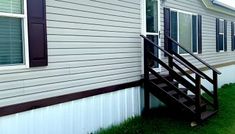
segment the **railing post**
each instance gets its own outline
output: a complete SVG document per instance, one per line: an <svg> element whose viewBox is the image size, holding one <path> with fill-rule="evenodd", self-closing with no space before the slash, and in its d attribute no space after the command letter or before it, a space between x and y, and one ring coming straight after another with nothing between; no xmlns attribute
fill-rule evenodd
<svg viewBox="0 0 235 134"><path fill-rule="evenodd" d="M215 109L218 109L218 76L216 72L214 70L213 73L213 96L214 94L213 98L214 96L213 100L214 98L214 103Z"/></svg>
<svg viewBox="0 0 235 134"><path fill-rule="evenodd" d="M172 43L166 35L165 38L167 38L168 44L168 52L172 55L173 54L172 49ZM173 69L173 57L168 56L168 63L170 68ZM170 72L169 75L171 76ZM172 78L171 80L173 80Z"/></svg>
<svg viewBox="0 0 235 134"><path fill-rule="evenodd" d="M148 47L147 49L148 45L147 44L148 42L144 40L144 106L145 104L144 108L144 112L147 112L150 108L150 99L149 84L149 77L148 62L148 53L147 55Z"/></svg>
<svg viewBox="0 0 235 134"><path fill-rule="evenodd" d="M196 75L196 84L195 97L195 101L196 105L195 103L196 113L197 119L200 120L201 118L201 77L198 75Z"/></svg>

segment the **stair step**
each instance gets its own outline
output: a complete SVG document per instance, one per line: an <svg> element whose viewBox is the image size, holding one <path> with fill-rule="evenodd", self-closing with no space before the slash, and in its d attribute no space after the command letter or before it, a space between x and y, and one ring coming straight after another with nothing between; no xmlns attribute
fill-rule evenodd
<svg viewBox="0 0 235 134"><path fill-rule="evenodd" d="M204 111L206 112L202 112L201 115L201 120L203 121L209 118L217 113L217 111Z"/></svg>
<svg viewBox="0 0 235 134"><path fill-rule="evenodd" d="M203 103L199 106L201 106L201 109L206 109L207 104L205 103ZM195 105L193 105L189 107L192 111L195 111L196 109Z"/></svg>
<svg viewBox="0 0 235 134"><path fill-rule="evenodd" d="M159 83L163 82L161 81L153 75L150 75L149 78L151 80L157 81ZM165 74L160 76L162 76L162 77L168 80L170 80L172 77L169 75Z"/></svg>
<svg viewBox="0 0 235 134"><path fill-rule="evenodd" d="M179 88L179 90L185 93L186 95L188 90L187 88L186 88Z"/></svg>
<svg viewBox="0 0 235 134"><path fill-rule="evenodd" d="M156 85L160 87L164 87L169 86L165 83L156 83ZM178 84L178 82L172 81L173 82L169 82L174 85L177 84Z"/></svg>
<svg viewBox="0 0 235 134"><path fill-rule="evenodd" d="M167 84L163 83L156 83L157 86L161 88L166 90L167 91L171 90ZM173 82L169 82L172 84L176 86L177 86L178 82L171 81ZM153 81L154 83L156 82L154 81Z"/></svg>
<svg viewBox="0 0 235 134"><path fill-rule="evenodd" d="M182 97L182 98L179 99L179 102L183 103L187 102L187 99Z"/></svg>
<svg viewBox="0 0 235 134"><path fill-rule="evenodd" d="M172 96L177 94L177 92L173 90L169 91L167 93Z"/></svg>
<svg viewBox="0 0 235 134"><path fill-rule="evenodd" d="M164 83L160 83L162 84L157 84L158 87L163 88L168 87L168 85Z"/></svg>
<svg viewBox="0 0 235 134"><path fill-rule="evenodd" d="M195 95L188 95L190 98L195 99Z"/></svg>

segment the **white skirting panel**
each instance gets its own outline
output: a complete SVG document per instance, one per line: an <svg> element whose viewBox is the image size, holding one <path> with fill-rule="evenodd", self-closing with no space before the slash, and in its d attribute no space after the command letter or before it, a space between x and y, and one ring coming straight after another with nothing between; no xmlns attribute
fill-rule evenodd
<svg viewBox="0 0 235 134"><path fill-rule="evenodd" d="M222 68L217 68L222 74L218 76L218 86L220 87L224 85L225 84L231 83L235 83L235 65L229 65L231 66L220 67ZM203 85L204 85L209 89L213 89L213 87L210 83L205 81L206 80L202 80ZM205 71L206 75L207 73L212 79L212 71Z"/></svg>
<svg viewBox="0 0 235 134"><path fill-rule="evenodd" d="M85 134L96 131L101 128L105 128L110 126L114 124L117 124L133 116L140 115L141 109L140 87L134 87L123 90L91 97L65 103L47 107L33 110L8 116L2 117L0 119L0 134Z"/></svg>
<svg viewBox="0 0 235 134"><path fill-rule="evenodd" d="M225 84L234 83L235 83L235 65L230 65L228 66L217 68L222 74L220 75L218 75L218 86L219 88ZM213 89L213 85L205 79L202 79L202 85L204 86L208 89L212 91ZM211 70L207 70L209 71L204 71L204 73L208 75L211 78L213 78L213 75ZM190 75L193 76L195 79L195 75ZM187 78L185 75L184 78Z"/></svg>

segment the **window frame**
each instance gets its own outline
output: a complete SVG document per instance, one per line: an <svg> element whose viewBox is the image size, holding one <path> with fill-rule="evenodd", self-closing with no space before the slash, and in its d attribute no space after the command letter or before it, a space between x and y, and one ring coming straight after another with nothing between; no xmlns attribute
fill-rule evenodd
<svg viewBox="0 0 235 134"><path fill-rule="evenodd" d="M181 9L170 8L171 13L172 11L177 13L177 41L179 41L179 33L180 35L179 30L179 24L180 26L179 21L179 13L182 13L187 14L193 16L193 15L197 16L197 21L196 22L197 28L196 32L197 30L197 37L195 38L198 38L198 16L199 14L191 12L180 10ZM179 48L181 47L177 46L177 53L183 56L186 55L190 55L188 53L184 53L180 54L180 49ZM193 50L192 50L190 51L194 54L199 54L198 46L198 42L197 40L196 48L197 52L193 52ZM171 28L170 31L171 33ZM193 49L193 45L192 48ZM192 28L192 25L191 26Z"/></svg>
<svg viewBox="0 0 235 134"><path fill-rule="evenodd" d="M15 64L9 65L11 64L5 65L0 65L0 71L3 70L20 69L29 68L29 51L28 34L28 25L27 8L27 0L22 0L23 4L22 3L23 7L23 12L22 14L12 13L8 13L0 12L0 17L18 18L20 18L22 23L22 27L21 25L22 31L22 40L23 52L22 50L23 56L23 63L19 65L13 65Z"/></svg>
<svg viewBox="0 0 235 134"><path fill-rule="evenodd" d="M235 20L233 23L234 35L233 35L235 38Z"/></svg>
<svg viewBox="0 0 235 134"><path fill-rule="evenodd" d="M218 52L227 52L225 51L225 19L221 19L221 18L219 18L219 31L218 31L218 35L223 35L223 50L220 50L220 48L218 48L219 50ZM223 33L220 32L220 22L223 21L223 23L224 25L223 25ZM227 38L227 37L226 38ZM219 40L219 39L218 39ZM218 47L219 47L219 46Z"/></svg>
<svg viewBox="0 0 235 134"><path fill-rule="evenodd" d="M141 33L145 36L149 35L152 36L158 36L158 42L160 47L161 45L161 26L160 28L161 24L161 0L157 0L158 2L158 31L156 32L147 32L147 24L146 17L147 19L146 12L146 1L148 0L141 0L142 5L141 3L140 5L141 11ZM142 50L142 74L144 73L144 53ZM160 72L161 72L162 69L160 64L158 68L154 68L155 71ZM158 54L158 58L162 59L162 54L159 49ZM142 49L143 51L144 49L144 43L142 39L141 47L142 45Z"/></svg>
<svg viewBox="0 0 235 134"><path fill-rule="evenodd" d="M235 36L235 20L233 24L234 30L234 35L232 36Z"/></svg>
<svg viewBox="0 0 235 134"><path fill-rule="evenodd" d="M232 35L232 38L233 38L232 40L233 40L233 42L231 41L231 44L233 49L232 51L234 51L235 50L235 21L233 23L230 23L234 25L231 25L231 30L233 30L233 35ZM232 28L233 27L233 28ZM231 32L232 32L232 31Z"/></svg>

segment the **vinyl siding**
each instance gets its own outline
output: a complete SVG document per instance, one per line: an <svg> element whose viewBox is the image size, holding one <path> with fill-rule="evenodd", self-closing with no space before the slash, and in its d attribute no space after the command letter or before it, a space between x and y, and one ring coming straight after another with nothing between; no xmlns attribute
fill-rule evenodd
<svg viewBox="0 0 235 134"><path fill-rule="evenodd" d="M140 2L138 1L126 0L118 1L120 0L46 0L47 18L48 46L48 55L49 65L45 67L34 68L14 70L4 70L0 71L0 107L9 105L52 97L87 90L95 89L108 86L136 81L140 80L141 72L141 40L139 36L141 29Z"/></svg>
<svg viewBox="0 0 235 134"><path fill-rule="evenodd" d="M202 15L202 54L197 54L199 57L208 63L212 65L216 65L230 62L235 61L234 57L235 53L231 50L231 21L235 21L235 17L233 16L226 15L222 13L217 12L207 9L201 0L168 0L161 3L161 30L164 31L163 14L163 7L164 7L185 11ZM228 23L227 28L227 52L216 52L216 18L226 19ZM204 67L203 65L189 55L185 55L183 56L196 66L199 67ZM164 44L164 37L162 36L161 42L161 46L165 45Z"/></svg>
<svg viewBox="0 0 235 134"><path fill-rule="evenodd" d="M48 53L49 65L45 67L4 71L0 71L0 107L8 105L42 99L71 93L119 84L140 80L141 76L141 61L142 57L141 46L141 40L139 36L141 32L141 17L140 0L133 1L131 0L46 0L47 8ZM235 53L231 51L231 21L235 21L235 17L212 11L206 8L203 4L201 0L167 0L161 2L161 34L164 30L163 15L163 7L166 7L196 13L202 15L202 54L197 55L211 65L215 65L235 61L233 57ZM222 18L228 20L227 35L227 52L216 52L216 18ZM198 67L203 67L200 63L190 56L183 56ZM163 48L165 38L161 35L161 45Z"/></svg>

